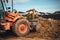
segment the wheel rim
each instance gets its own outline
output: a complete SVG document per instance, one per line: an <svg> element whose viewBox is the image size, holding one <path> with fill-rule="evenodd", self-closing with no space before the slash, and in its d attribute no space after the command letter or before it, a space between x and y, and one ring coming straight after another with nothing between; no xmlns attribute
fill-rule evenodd
<svg viewBox="0 0 60 40"><path fill-rule="evenodd" d="M18 29L19 33L24 34L27 30L27 26L28 28L27 24L21 23L23 24L19 24Z"/></svg>

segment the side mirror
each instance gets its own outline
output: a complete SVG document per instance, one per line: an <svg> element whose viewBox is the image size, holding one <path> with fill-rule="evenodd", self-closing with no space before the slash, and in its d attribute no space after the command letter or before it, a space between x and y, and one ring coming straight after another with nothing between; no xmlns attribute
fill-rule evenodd
<svg viewBox="0 0 60 40"><path fill-rule="evenodd" d="M7 7L7 9L11 9L11 7Z"/></svg>
<svg viewBox="0 0 60 40"><path fill-rule="evenodd" d="M10 12L11 10L10 11L11 7L7 7L7 11Z"/></svg>

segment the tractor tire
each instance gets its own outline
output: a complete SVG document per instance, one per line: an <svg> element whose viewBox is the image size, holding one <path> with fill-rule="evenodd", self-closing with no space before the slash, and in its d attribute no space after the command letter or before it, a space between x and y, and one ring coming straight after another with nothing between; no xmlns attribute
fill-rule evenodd
<svg viewBox="0 0 60 40"><path fill-rule="evenodd" d="M20 19L16 21L13 27L13 31L16 35L16 36L20 37L18 36L24 36L28 34L29 34L30 30L30 28L29 30L30 25L28 21L29 20L24 19Z"/></svg>

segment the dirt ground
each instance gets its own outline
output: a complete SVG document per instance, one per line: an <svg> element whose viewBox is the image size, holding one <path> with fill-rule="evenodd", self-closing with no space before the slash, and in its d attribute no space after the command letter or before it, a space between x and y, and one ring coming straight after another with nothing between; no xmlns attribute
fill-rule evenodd
<svg viewBox="0 0 60 40"><path fill-rule="evenodd" d="M14 34L10 33L8 35L8 33L0 35L3 37L0 37L0 40L57 40L53 38L42 38L38 35L41 34L36 32L32 32L28 35L23 37L16 37Z"/></svg>
<svg viewBox="0 0 60 40"><path fill-rule="evenodd" d="M27 35L23 37L17 37L12 33L8 31L8 32L1 35L0 36L0 40L60 40L60 20L47 19L49 20L43 19L43 21L40 17L39 21L40 20L39 22L43 25L40 26L40 30L39 28L38 32L31 32ZM44 25L45 25L45 26L44 27Z"/></svg>
<svg viewBox="0 0 60 40"><path fill-rule="evenodd" d="M51 37L44 38L40 37L40 33L35 32L31 32L29 35L22 37L16 37L13 33L9 33L8 35L8 33L4 34L1 35L0 40L60 40L60 38L49 38Z"/></svg>

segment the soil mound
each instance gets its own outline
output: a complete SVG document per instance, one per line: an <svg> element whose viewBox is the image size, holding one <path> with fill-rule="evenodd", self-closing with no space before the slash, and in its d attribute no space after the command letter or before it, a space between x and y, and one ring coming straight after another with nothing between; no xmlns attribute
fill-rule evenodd
<svg viewBox="0 0 60 40"><path fill-rule="evenodd" d="M60 37L60 20L50 19L52 18L47 19L40 17L41 18L37 18L39 19L39 24L42 25L38 27L40 28L36 31L40 33L39 35L42 37L50 37L55 38Z"/></svg>

